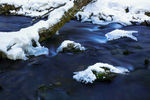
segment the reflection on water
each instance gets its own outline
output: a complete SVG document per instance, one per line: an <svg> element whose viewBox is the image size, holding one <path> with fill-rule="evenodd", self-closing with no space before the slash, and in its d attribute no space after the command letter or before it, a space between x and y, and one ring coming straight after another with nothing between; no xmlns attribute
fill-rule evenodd
<svg viewBox="0 0 150 100"><path fill-rule="evenodd" d="M60 35L55 36L41 44L49 48L49 55L47 56L32 57L26 61L12 61L5 59L0 59L0 87L3 87L0 91L0 97L3 100L59 100L57 99L64 100L113 100L150 100L150 77L149 61L147 65L144 64L145 60L150 58L150 33L150 27L142 26L133 26L123 27L115 23L105 26L94 25L89 23L82 23L75 21L70 21L59 31ZM87 85L79 83L72 79L73 73L74 72L86 69L90 65L97 63L98 62L102 62L112 64L116 66L121 66L127 68L131 71L128 75L120 75L116 77L113 81L109 83L105 82L96 82L91 85ZM22 27L26 27L30 25L29 23L32 19L24 17L10 17L0 16L0 31L14 31L18 30ZM115 29L116 28L121 28L127 30L132 30L139 31L138 40L137 42L132 40L128 38L124 38L116 40L110 42L106 42L105 34ZM65 40L72 40L80 43L88 49L83 53L74 53L70 54L66 53L62 53L56 54L56 48ZM9 23L2 20L8 20L9 17Z"/></svg>

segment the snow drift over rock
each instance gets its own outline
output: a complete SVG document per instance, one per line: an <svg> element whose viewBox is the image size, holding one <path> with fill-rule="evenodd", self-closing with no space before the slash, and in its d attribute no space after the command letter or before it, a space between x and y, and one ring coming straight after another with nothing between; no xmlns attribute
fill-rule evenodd
<svg viewBox="0 0 150 100"><path fill-rule="evenodd" d="M83 8L83 11L78 12L76 16L79 20L81 17L82 22L89 21L90 21L95 24L107 24L113 22L122 23L120 24L127 25L131 25L133 21L133 23L141 23L145 21L146 20L150 20L150 16L149 18L145 13L146 12L150 12L150 0L95 0L95 2L93 3L91 3L87 6Z"/></svg>
<svg viewBox="0 0 150 100"><path fill-rule="evenodd" d="M6 3L9 4L13 4L16 6L23 6L23 8L19 11L16 13L20 13L32 16L38 16L43 14L43 11L45 14L46 9L52 6L57 6L65 3L65 5L54 10L50 13L48 15L48 20L44 21L43 19L32 26L25 28L22 29L16 32L0 32L0 51L6 55L9 59L14 59L12 60L21 59L26 60L28 55L29 56L32 55L37 56L43 54L48 54L48 49L44 47L42 47L38 41L39 41L39 30L43 28L45 28L47 29L55 24L60 21L60 20L66 11L68 11L74 5L73 1L75 0L42 0L19 0L0 0L0 4ZM33 43L37 44L35 45L37 46L33 46Z"/></svg>
<svg viewBox="0 0 150 100"><path fill-rule="evenodd" d="M106 34L105 35L108 41L114 40L117 39L124 37L127 37L132 39L136 41L137 41L137 39L134 35L133 37L133 33L138 33L138 31L128 31L117 29L115 30L114 30Z"/></svg>
<svg viewBox="0 0 150 100"><path fill-rule="evenodd" d="M22 59L26 60L28 55L33 55L37 56L43 54L48 54L48 49L41 46L38 41L39 40L38 29L44 25L44 21L41 21L36 24L30 27L19 30L21 31L13 32L0 32L0 43L1 43L0 47L0 51L1 51L6 54L9 59L13 59L14 60L18 59ZM36 47L33 46L33 42L37 43L36 44Z"/></svg>
<svg viewBox="0 0 150 100"><path fill-rule="evenodd" d="M64 43L63 41L59 47L58 46L57 53L62 52L76 52L83 51L86 49L82 46L81 45L80 43L73 42L75 41L65 40Z"/></svg>
<svg viewBox="0 0 150 100"><path fill-rule="evenodd" d="M127 70L129 69L121 68L117 68L112 65L105 63L97 63L93 65L88 67L86 70L77 72L74 72L75 76L74 74L73 79L77 80L79 82L85 83L85 84L89 83L93 83L97 78L97 76L93 73L95 72L101 74L107 73L105 74L110 73L124 74L130 71ZM105 79L105 76L101 76L104 77ZM109 70L104 70L107 69Z"/></svg>

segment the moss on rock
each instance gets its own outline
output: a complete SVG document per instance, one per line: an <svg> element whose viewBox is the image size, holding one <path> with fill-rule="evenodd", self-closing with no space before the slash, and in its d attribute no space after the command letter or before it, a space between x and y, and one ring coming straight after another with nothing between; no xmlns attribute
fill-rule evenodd
<svg viewBox="0 0 150 100"><path fill-rule="evenodd" d="M96 81L112 81L116 76L116 74L110 71L111 70L105 67L101 67L105 70L105 72L101 72L91 71L95 74L96 78Z"/></svg>

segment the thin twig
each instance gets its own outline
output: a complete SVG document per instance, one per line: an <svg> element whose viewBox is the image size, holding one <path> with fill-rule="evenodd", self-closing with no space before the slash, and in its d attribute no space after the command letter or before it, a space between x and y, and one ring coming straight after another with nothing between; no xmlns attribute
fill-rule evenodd
<svg viewBox="0 0 150 100"><path fill-rule="evenodd" d="M56 9L66 5L66 3L62 4L58 5L60 6L54 7L50 7L48 10L48 12L40 16L39 16L32 20L32 22L34 22L39 19L47 17L49 13L55 10Z"/></svg>

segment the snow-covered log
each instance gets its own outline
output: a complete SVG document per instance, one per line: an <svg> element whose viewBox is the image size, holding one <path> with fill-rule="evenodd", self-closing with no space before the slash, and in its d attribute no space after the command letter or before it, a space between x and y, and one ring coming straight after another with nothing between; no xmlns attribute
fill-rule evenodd
<svg viewBox="0 0 150 100"><path fill-rule="evenodd" d="M89 2L94 1L92 0L75 0L74 2L74 6L66 12L65 13L60 20L60 21L47 29L44 28L39 31L40 35L40 40L38 41L42 41L51 37L51 35L55 34L66 22L70 21L71 18L74 18L74 16L82 7L87 5Z"/></svg>
<svg viewBox="0 0 150 100"><path fill-rule="evenodd" d="M27 59L28 56L32 55L37 56L43 54L48 54L48 49L40 45L39 41L40 42L49 38L54 34L67 22L72 18L73 18L76 13L84 6L85 6L90 2L94 0L22 0L0 0L0 14L11 15L19 15L35 17L37 19L45 17L49 18L46 21L42 20L38 22L32 26L26 28L22 28L21 30L14 32L0 32L0 47L1 57L5 56L10 59L16 60L17 59Z"/></svg>
<svg viewBox="0 0 150 100"><path fill-rule="evenodd" d="M38 3L36 4L35 2L31 2L35 0L28 0L28 3L27 0L24 1L19 1L19 0L2 0L0 1L0 15L4 14L3 15L24 15L24 16L31 16L31 17L42 18L42 17L47 17L49 15L49 13L51 13L53 10L51 12L48 11L52 9L55 8L55 3L53 3L54 5L53 5L50 3L50 5L49 6L47 5L49 2L47 2L47 4L46 4L46 1L49 1L49 0L46 0L45 2L44 1L42 3L40 2L39 3L41 3L41 5L39 4L40 7L42 5L42 6L44 6L44 5L47 6L46 8L43 7L42 9L36 9L36 8L34 8L32 9L32 6L34 6L34 5L31 5L35 3L35 6L38 5ZM49 28L46 29L45 28L42 28L39 30L39 33L40 33L40 40L39 41L42 41L48 38L50 38L51 36L52 35L55 34L65 23L68 22L70 19L73 18L74 16L81 8L87 5L90 2L95 0L71 0L71 1L74 1L74 4L73 7L71 7L68 11L66 11L58 23L59 21L57 23L49 27ZM65 6L65 4L61 6L60 7ZM56 2L61 0L56 0ZM48 14L46 16L43 15ZM58 5L58 8L59 8L59 5ZM39 13L39 14L36 14L36 13ZM26 6L27 4L28 6ZM58 3L60 3L58 2ZM43 3L43 5L42 4ZM57 7L56 8L57 9ZM44 10L46 10L44 11ZM53 0L52 0L53 1ZM37 1L36 1L37 2ZM57 4L56 4L57 5ZM25 5L25 6L24 5ZM38 7L37 7L38 8ZM55 9L54 9L55 10ZM44 34L43 34L44 33Z"/></svg>

